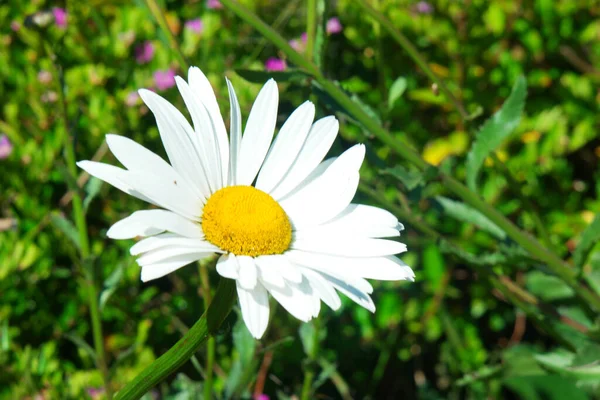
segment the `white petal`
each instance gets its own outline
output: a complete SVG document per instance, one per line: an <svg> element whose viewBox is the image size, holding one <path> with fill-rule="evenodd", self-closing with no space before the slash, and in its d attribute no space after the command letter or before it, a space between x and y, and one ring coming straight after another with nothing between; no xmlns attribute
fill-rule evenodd
<svg viewBox="0 0 600 400"><path fill-rule="evenodd" d="M284 177L271 193L270 193L274 199L279 200L288 194L302 182L316 167L323 159L329 150L334 141L339 129L339 124L335 117L329 116L316 121L312 126L305 142L296 159Z"/></svg>
<svg viewBox="0 0 600 400"><path fill-rule="evenodd" d="M395 216L385 210L375 207L357 204L350 204L343 212L333 219L325 223L318 226L313 226L295 231L294 238L299 239L318 235L331 237L336 236L351 236L368 237L375 238L400 236L399 229L401 226Z"/></svg>
<svg viewBox="0 0 600 400"><path fill-rule="evenodd" d="M270 79L263 87L259 93L252 107L242 138L237 171L237 185L251 185L255 178L268 151L273 135L277 116L278 102L278 91L277 86L274 80Z"/></svg>
<svg viewBox="0 0 600 400"><path fill-rule="evenodd" d="M222 250L210 243L198 238L187 238L176 234L168 233L164 233L162 234L146 238L138 242L130 248L130 254L135 256L144 253L170 246L177 247L187 247L195 249L199 249L204 252L209 252L222 253Z"/></svg>
<svg viewBox="0 0 600 400"><path fill-rule="evenodd" d="M200 160L200 155L197 151L194 145L195 139L193 139L196 134L184 116L169 102L157 94L148 90L142 89L139 92L140 96L155 116L159 132L170 162L176 171L189 183L199 182L198 176L203 170L203 166Z"/></svg>
<svg viewBox="0 0 600 400"><path fill-rule="evenodd" d="M302 282L302 275L299 269L294 265L283 255L272 255L268 256L263 256L263 263L267 263L271 264L272 268L276 268L281 276L286 280L290 282L298 283Z"/></svg>
<svg viewBox="0 0 600 400"><path fill-rule="evenodd" d="M254 338L260 339L264 333L268 324L269 318L269 307L267 291L265 289L261 284L257 284L252 290L246 290L237 280L236 284L239 302L243 319L248 329Z"/></svg>
<svg viewBox="0 0 600 400"><path fill-rule="evenodd" d="M296 229L303 226L318 225L334 218L346 208L354 196L359 183L359 175L358 171L365 155L364 145L355 145L340 156L319 176L305 186L282 199L280 204L290 218L292 223Z"/></svg>
<svg viewBox="0 0 600 400"><path fill-rule="evenodd" d="M239 276L238 281L243 288L249 290L253 289L257 283L257 269L253 258L248 256L239 255L235 257L238 259L239 269Z"/></svg>
<svg viewBox="0 0 600 400"><path fill-rule="evenodd" d="M108 237L114 239L128 239L140 236L151 236L166 231L176 233L182 236L190 238L203 239L204 236L200 225L189 220L173 212L164 210L144 210L135 212L128 217L119 221L110 227L107 233Z"/></svg>
<svg viewBox="0 0 600 400"><path fill-rule="evenodd" d="M336 310L341 306L341 301L337 293L334 288L323 276L316 272L308 268L301 268L302 273L308 280L314 291L331 309Z"/></svg>
<svg viewBox="0 0 600 400"><path fill-rule="evenodd" d="M242 127L240 106L239 105L235 91L230 81L226 78L230 100L230 156L229 179L229 186L237 185L237 173L242 134L241 131Z"/></svg>
<svg viewBox="0 0 600 400"><path fill-rule="evenodd" d="M311 252L352 257L376 257L397 254L406 251L406 246L404 243L383 239L364 238L356 237L333 237L326 235L315 235L311 237L304 237L293 241L291 248L297 250L302 250Z"/></svg>
<svg viewBox="0 0 600 400"><path fill-rule="evenodd" d="M269 194L275 186L279 183L292 165L305 141L314 118L315 112L314 104L307 100L293 112L283 125L271 147L258 176L256 184L257 188Z"/></svg>
<svg viewBox="0 0 600 400"><path fill-rule="evenodd" d="M134 189L134 182L131 182L129 171L107 164L87 160L77 162L77 166L81 168L93 176L106 182L120 190L128 194L150 203L156 204L146 196Z"/></svg>
<svg viewBox="0 0 600 400"><path fill-rule="evenodd" d="M151 200L155 204L163 208L168 209L192 220L199 220L203 206L202 199L189 190L188 186L184 185L177 181L171 181L159 180L155 177L144 172L132 171L128 171L127 177L133 188Z"/></svg>
<svg viewBox="0 0 600 400"><path fill-rule="evenodd" d="M129 170L143 171L158 177L162 180L171 181L175 180L185 185L185 183L179 174L167 162L157 155L134 141L126 137L112 134L106 134L106 140L109 148L115 157ZM198 189L201 197L207 197L210 193L202 189L202 185L197 185L196 189ZM201 182L201 180L197 180L193 182Z"/></svg>
<svg viewBox="0 0 600 400"><path fill-rule="evenodd" d="M324 273L320 273L324 278L338 290L355 302L370 311L374 313L375 311L375 306L370 296L357 288L342 281L334 277Z"/></svg>
<svg viewBox="0 0 600 400"><path fill-rule="evenodd" d="M392 256L380 257L372 257L360 258L337 256L300 251L291 250L285 253L292 262L318 271L322 271L338 277L360 277L368 279L387 280L414 280L414 275L412 269L396 257Z"/></svg>
<svg viewBox="0 0 600 400"><path fill-rule="evenodd" d="M264 281L262 281L269 292L286 310L296 318L305 322L309 321L313 316L313 307L312 300L313 294L312 289L305 279L301 284L293 283L288 283L283 289L274 286Z"/></svg>
<svg viewBox="0 0 600 400"><path fill-rule="evenodd" d="M137 260L138 265L143 266L165 262L167 262L174 258L186 255L201 254L197 259L206 257L206 255L215 253L211 249L207 249L207 246L200 245L192 247L188 246L182 246L170 245L172 246L162 247L149 251L140 256Z"/></svg>
<svg viewBox="0 0 600 400"><path fill-rule="evenodd" d="M272 256L260 256L255 259L255 261L260 274L260 279L276 287L283 288L286 284L282 273L279 267L280 263L277 262L277 258Z"/></svg>
<svg viewBox="0 0 600 400"><path fill-rule="evenodd" d="M239 275L239 265L236 257L232 254L227 254L220 257L217 263L216 269L219 274L223 277L233 279L238 279Z"/></svg>
<svg viewBox="0 0 600 400"><path fill-rule="evenodd" d="M151 175L144 171L128 171L106 164L99 163L91 161L81 161L76 164L92 175L109 183L114 186L135 197L159 206L173 211L189 219L197 219L200 214L203 204L202 198L191 191L189 185L174 180L172 181Z"/></svg>
<svg viewBox="0 0 600 400"><path fill-rule="evenodd" d="M192 253L190 254L183 254L155 264L142 266L141 279L144 282L162 277L186 265L204 258L211 255L213 253Z"/></svg>
<svg viewBox="0 0 600 400"><path fill-rule="evenodd" d="M220 156L215 129L208 111L197 95L193 91L187 83L180 76L175 77L176 83L192 118L195 131L190 138L194 147L202 168L198 173L203 179L208 192L207 197L215 191L223 187Z"/></svg>
<svg viewBox="0 0 600 400"><path fill-rule="evenodd" d="M222 182L226 185L228 177L229 153L229 146L227 140L227 134L225 126L218 104L215 94L209 81L199 68L195 67L190 67L188 74L189 85L204 105L208 111L215 130L219 152L219 157L221 164Z"/></svg>

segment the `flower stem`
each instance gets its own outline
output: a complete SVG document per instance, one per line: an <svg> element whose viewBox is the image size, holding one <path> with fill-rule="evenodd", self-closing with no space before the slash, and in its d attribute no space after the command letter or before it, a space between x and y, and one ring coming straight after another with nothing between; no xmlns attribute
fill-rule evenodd
<svg viewBox="0 0 600 400"><path fill-rule="evenodd" d="M308 355L308 361L306 365L302 390L300 398L302 400L307 400L313 398L312 393L312 387L315 374L315 368L318 364L317 361L320 344L320 318L317 316L312 322L314 330L311 338L312 344L312 349Z"/></svg>
<svg viewBox="0 0 600 400"><path fill-rule="evenodd" d="M314 58L315 39L316 35L317 27L317 4L316 0L307 0L307 25L306 30L307 34L306 49L306 54L308 61L312 62Z"/></svg>
<svg viewBox="0 0 600 400"><path fill-rule="evenodd" d="M429 164L413 149L405 144L384 128L338 86L324 76L317 66L296 52L281 35L275 31L257 16L234 0L222 0L220 2L257 30L288 56L291 62L297 65L313 76L314 80L318 82L323 90L344 109L368 131L386 145L394 152L423 171L434 169L437 176L444 186L473 207L485 215L506 232L509 237L519 244L537 259L545 263L550 270L573 288L578 297L597 311L600 311L600 295L592 291L582 282L578 278L575 270L563 260L543 246L539 241L520 229L512 222L459 181L441 171L436 167Z"/></svg>
<svg viewBox="0 0 600 400"><path fill-rule="evenodd" d="M205 373L206 374L203 388L204 392L204 399L209 400L212 398L213 376L215 353L215 349L216 341L214 337L210 336L207 342L207 346L206 350L207 354ZM205 310L207 310L211 303L211 291L209 278L207 265L200 263L199 266L199 270Z"/></svg>
<svg viewBox="0 0 600 400"><path fill-rule="evenodd" d="M236 297L236 289L234 280L222 278L220 282L214 298L209 307L200 318L181 339L164 354L152 363L133 380L117 393L116 400L122 400L139 399L149 390L174 372L186 362L198 349L203 344L212 336L217 333L219 328L231 310Z"/></svg>
<svg viewBox="0 0 600 400"><path fill-rule="evenodd" d="M79 239L79 251L84 272L89 304L95 352L96 363L102 374L106 396L108 400L113 399L105 353L101 317L98 305L98 297L93 268L94 264L91 260L87 224L81 195L78 188L73 190L72 203L72 212ZM77 175L77 171L74 141L70 133L67 102L64 91L63 74L62 70L56 63L56 56L52 51L48 43L44 45L48 57L52 60L53 71L57 80L59 100L61 109L63 128L63 144L65 160L68 172L74 179Z"/></svg>

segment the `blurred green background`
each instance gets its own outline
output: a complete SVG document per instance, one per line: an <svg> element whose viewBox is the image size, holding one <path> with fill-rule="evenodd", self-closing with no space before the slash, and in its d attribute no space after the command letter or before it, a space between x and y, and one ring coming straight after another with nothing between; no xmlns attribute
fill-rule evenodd
<svg viewBox="0 0 600 400"><path fill-rule="evenodd" d="M309 79L294 72L296 67L265 39L216 1L159 1L180 53L189 63L200 67L212 82L226 120L229 106L224 76L233 81L245 117L263 81L273 75L280 83L279 125L307 97L316 102L318 116L335 113L341 121L341 135L331 152L335 155L356 142L368 143L368 157L362 171L364 187L354 201L385 206L391 202L463 248L461 255L407 223L402 239L410 245L403 259L416 270L416 282L374 282L375 315L347 301L338 313L322 308L319 324L301 324L278 308L262 341L254 341L232 312L217 339L214 398L257 398L288 399L299 395L306 369L315 370L314 398L425 399L467 398L598 399L600 374L597 316L575 302L572 290L527 256L500 232L472 223L464 209L448 210L438 196L448 194L440 182L425 179L362 128ZM99 288L104 338L113 390L120 388L180 338L204 311L197 266L190 265L162 279L142 284L138 267L128 250L133 242L107 240L108 226L141 207L141 202L84 175L71 176L62 157L65 139L73 135L76 158L116 162L104 145L104 134L118 132L164 155L154 119L135 92L139 88L153 88L184 111L184 105L174 85L173 76L188 73L144 1L50 2L7 0L0 7L0 399L103 399L102 376L95 367L85 279L77 252L77 234L70 220L72 189L84 193L96 282ZM472 117L465 119L400 46L352 0L327 1L318 45L321 69L396 137L418 150L428 162L464 181L464 160L479 126L502 105L520 75L526 76L528 97L519 126L484 165L478 185L484 200L569 261L600 206L598 188L600 77L600 3L593 1L555 0L439 0L435 1L375 0L369 2L409 39ZM299 0L244 1L246 5L303 53L307 4ZM205 352L199 351L195 359L154 390L146 398L201 399ZM580 262L591 286L600 289L600 253L591 239ZM211 282L215 287L219 277L211 270ZM538 215L544 230L535 225Z"/></svg>

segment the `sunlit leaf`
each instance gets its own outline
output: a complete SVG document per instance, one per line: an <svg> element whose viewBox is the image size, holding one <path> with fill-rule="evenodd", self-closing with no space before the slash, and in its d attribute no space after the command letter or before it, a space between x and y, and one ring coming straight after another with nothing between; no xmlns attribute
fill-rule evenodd
<svg viewBox="0 0 600 400"><path fill-rule="evenodd" d="M511 94L500 110L493 115L490 119L486 121L477 134L476 138L467 156L466 166L467 170L467 184L472 190L476 190L476 181L481 167L485 159L500 146L503 141L514 131L519 124L525 103L527 88L526 79L521 75L517 80L512 90Z"/></svg>

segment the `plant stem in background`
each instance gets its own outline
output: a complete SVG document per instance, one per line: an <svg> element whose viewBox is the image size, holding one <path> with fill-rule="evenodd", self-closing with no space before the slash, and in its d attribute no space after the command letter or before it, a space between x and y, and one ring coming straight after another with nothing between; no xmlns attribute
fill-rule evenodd
<svg viewBox="0 0 600 400"><path fill-rule="evenodd" d="M215 337L211 336L208 338L206 351L207 353L207 358L205 372L206 373L204 385L204 399L208 400L212 399L213 374L215 354L215 348L216 342ZM207 310L211 302L211 291L208 270L207 265L199 262L199 270L205 310Z"/></svg>
<svg viewBox="0 0 600 400"><path fill-rule="evenodd" d="M306 30L307 34L306 49L305 55L311 63L314 59L315 40L317 29L317 0L307 0L307 25Z"/></svg>
<svg viewBox="0 0 600 400"><path fill-rule="evenodd" d="M94 275L94 264L90 257L89 240L85 215L82 199L78 189L73 190L72 200L73 218L78 232L81 261L85 276L86 288L88 295L96 362L102 374L107 398L112 400L112 393L105 354L101 317L99 309L97 290ZM77 177L77 170L74 143L69 127L68 111L66 97L64 91L63 74L61 69L56 63L56 55L51 51L49 44L44 45L48 57L53 61L54 75L57 80L59 100L61 108L64 135L63 142L64 154L68 172L73 178Z"/></svg>
<svg viewBox="0 0 600 400"><path fill-rule="evenodd" d="M178 62L181 67L187 67L188 64L184 56L178 43L170 29L167 22L165 17L158 3L154 0L145 0L146 4L148 8L154 17L167 39L169 48L174 52Z"/></svg>
<svg viewBox="0 0 600 400"><path fill-rule="evenodd" d="M300 399L303 400L308 400L312 398L312 386L315 374L315 366L317 365L317 361L320 343L320 318L317 316L313 321L313 329L314 327L313 335L310 339L312 342L312 349L308 355L308 362L305 367L305 371L303 384Z"/></svg>
<svg viewBox="0 0 600 400"><path fill-rule="evenodd" d="M445 174L434 166L426 162L416 151L397 139L349 97L340 87L324 77L315 65L307 60L290 46L285 39L253 13L233 0L224 0L220 2L257 30L288 56L290 60L313 76L325 92L359 122L368 131L388 146L394 152L424 171L428 169L435 168L437 176L447 188L487 217L507 233L507 235L538 259L546 264L549 269L571 287L583 302L593 307L596 311L600 311L600 295L592 291L577 279L576 272L565 262L542 245L539 241L520 229L492 206L481 199L478 195L454 178Z"/></svg>
<svg viewBox="0 0 600 400"><path fill-rule="evenodd" d="M396 41L423 70L428 76L432 80L437 83L440 88L446 95L451 102L464 119L469 119L469 118L462 103L448 90L444 80L436 75L427 63L424 57L401 32L397 30L387 18L375 8L371 6L363 0L358 0L358 4L370 14L377 23L385 27L387 31ZM551 246L551 242L542 220L531 201L522 193L520 186L506 166L492 152L492 157L497 165L510 183L510 187L521 200L526 208L531 214L537 229L546 246Z"/></svg>
<svg viewBox="0 0 600 400"><path fill-rule="evenodd" d="M215 295L209 307L201 317L180 340L165 353L151 364L133 380L117 393L116 399L123 400L139 399L152 388L178 369L212 336L217 333L219 328L232 309L236 296L236 286L234 280L222 278L220 282Z"/></svg>
<svg viewBox="0 0 600 400"><path fill-rule="evenodd" d="M440 89L454 105L463 119L469 119L469 115L462 104L452 93L448 88L443 80L438 77L431 69L424 58L413 45L410 40L394 27L392 23L377 10L370 5L364 0L357 0L355 3L361 7L376 20L379 24L385 28L388 32L404 49L430 79L437 84Z"/></svg>

